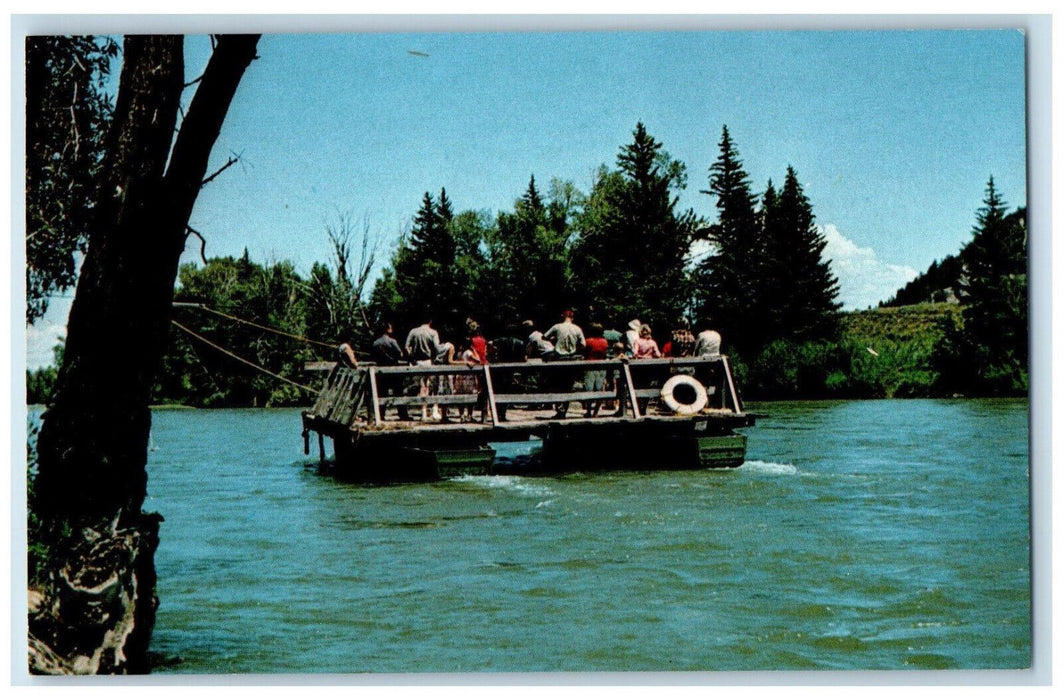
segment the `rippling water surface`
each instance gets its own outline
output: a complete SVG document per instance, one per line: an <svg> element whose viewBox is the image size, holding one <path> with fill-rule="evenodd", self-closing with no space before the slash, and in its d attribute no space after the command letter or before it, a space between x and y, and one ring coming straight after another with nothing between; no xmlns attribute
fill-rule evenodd
<svg viewBox="0 0 1063 700"><path fill-rule="evenodd" d="M161 673L211 673L1021 668L1030 664L1030 633L1027 405L1025 401L884 401L763 404L750 408L771 414L749 431L748 462L733 471L577 474L557 478L469 477L434 484L360 488L321 475L303 455L297 410L158 411L154 414L147 508L165 515L157 559L160 604L152 648L175 661ZM526 443L499 448L504 456L535 448Z"/></svg>

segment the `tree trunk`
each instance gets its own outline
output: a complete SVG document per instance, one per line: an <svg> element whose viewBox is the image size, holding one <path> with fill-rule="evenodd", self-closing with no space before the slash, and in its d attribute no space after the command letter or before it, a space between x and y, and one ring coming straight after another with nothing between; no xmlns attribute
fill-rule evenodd
<svg viewBox="0 0 1063 700"><path fill-rule="evenodd" d="M31 630L61 658L88 657L77 672L142 672L147 670L146 653L155 611L153 557L160 517L141 513L147 486L146 465L150 426L149 397L168 336L173 289L189 217L206 172L207 160L243 72L254 58L258 36L221 36L175 142L173 137L184 79L182 36L137 36L126 38L117 106L108 139L98 207L68 324L66 348L51 407L46 411L39 439L35 511L55 530L53 580L42 609L59 618L49 623L46 615ZM112 578L131 608L128 632L117 645L114 632L85 633L101 626L88 618L80 627L75 619L88 604L84 595L63 603L78 588L95 591ZM101 643L114 645L115 659L92 664L94 638L102 635Z"/></svg>

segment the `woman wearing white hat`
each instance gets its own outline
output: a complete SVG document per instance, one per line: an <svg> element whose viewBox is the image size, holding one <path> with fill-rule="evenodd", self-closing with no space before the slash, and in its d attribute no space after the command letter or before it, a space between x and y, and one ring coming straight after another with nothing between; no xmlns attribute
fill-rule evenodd
<svg viewBox="0 0 1063 700"><path fill-rule="evenodd" d="M720 356L721 344L721 336L716 330L703 330L697 337L693 354L697 357L715 359Z"/></svg>
<svg viewBox="0 0 1063 700"><path fill-rule="evenodd" d="M625 334L626 338L626 343L627 355L631 358L634 354L634 349L639 337L639 332L643 324L637 319L632 319L628 325L628 329Z"/></svg>

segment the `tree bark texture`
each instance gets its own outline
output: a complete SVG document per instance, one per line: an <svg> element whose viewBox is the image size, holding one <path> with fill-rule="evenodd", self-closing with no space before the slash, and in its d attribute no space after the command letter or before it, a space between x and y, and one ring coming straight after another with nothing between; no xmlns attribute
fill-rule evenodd
<svg viewBox="0 0 1063 700"><path fill-rule="evenodd" d="M46 593L45 611L54 608L61 625L66 623L61 589L78 589L62 583L62 572L102 569L89 577L134 587L121 595L130 602L139 631L131 636L143 649L120 657L143 660L154 619L154 544L157 540L158 517L141 513L147 486L146 466L150 426L149 397L167 340L174 284L190 215L206 171L208 159L240 79L254 57L258 36L221 36L175 141L174 136L184 78L182 36L127 36L118 98L108 138L98 206L67 327L67 342L52 404L45 414L38 442L37 498L32 506L47 522L70 533L69 543L60 549L53 589ZM90 672L141 671L140 662L101 665ZM64 639L48 632L51 642L64 646ZM95 547L102 539L114 540L113 546ZM61 657L68 650L51 647Z"/></svg>

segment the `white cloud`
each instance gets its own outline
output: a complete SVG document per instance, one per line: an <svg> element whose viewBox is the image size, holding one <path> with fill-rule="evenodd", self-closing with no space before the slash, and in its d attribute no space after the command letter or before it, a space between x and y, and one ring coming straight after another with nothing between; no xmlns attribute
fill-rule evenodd
<svg viewBox="0 0 1063 700"><path fill-rule="evenodd" d="M53 297L44 316L36 321L36 325L26 325L26 368L32 370L53 364L54 358L53 349L66 335L66 323L72 303L72 299L65 297Z"/></svg>
<svg viewBox="0 0 1063 700"><path fill-rule="evenodd" d="M918 275L916 270L908 266L888 263L880 260L871 247L861 247L840 233L832 223L819 227L827 242L822 257L831 261L831 268L839 281L839 300L845 309L861 309L876 305L892 296L902 287ZM714 252L714 247L705 241L696 241L691 248L690 259L696 264Z"/></svg>
<svg viewBox="0 0 1063 700"><path fill-rule="evenodd" d="M893 264L880 260L871 247L861 247L840 233L832 223L820 227L827 243L822 256L831 261L832 270L839 280L839 300L845 309L862 309L889 298L900 288L920 274L916 270L906 265Z"/></svg>
<svg viewBox="0 0 1063 700"><path fill-rule="evenodd" d="M688 259L692 264L696 265L715 252L716 248L713 244L705 240L695 240L691 245Z"/></svg>

